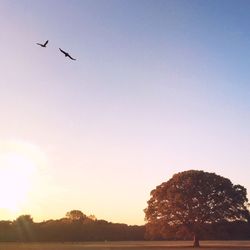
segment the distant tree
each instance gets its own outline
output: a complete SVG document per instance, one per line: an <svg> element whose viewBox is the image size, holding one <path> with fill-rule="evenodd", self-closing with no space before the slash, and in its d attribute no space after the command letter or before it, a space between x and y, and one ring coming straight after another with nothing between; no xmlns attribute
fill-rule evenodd
<svg viewBox="0 0 250 250"><path fill-rule="evenodd" d="M199 232L207 225L220 222L247 221L250 212L247 209L247 202L248 202L246 189L240 185L233 185L230 180L221 176L211 173L195 170L190 170L176 174L168 181L161 184L151 191L151 196L148 202L148 206L145 210L145 218L147 222L146 230L151 233L155 233L154 228L158 229L157 233L161 232L163 235L169 227L174 226L181 231L185 231L186 230L194 235L193 247L199 247Z"/></svg>
<svg viewBox="0 0 250 250"><path fill-rule="evenodd" d="M79 210L72 210L66 213L66 218L70 219L72 221L82 221L88 217L81 211Z"/></svg>
<svg viewBox="0 0 250 250"><path fill-rule="evenodd" d="M14 223L19 224L28 224L26 223L32 224L33 222L33 217L32 219L31 215L19 215L21 216L17 217L15 221L14 222Z"/></svg>
<svg viewBox="0 0 250 250"><path fill-rule="evenodd" d="M16 233L16 236L17 240L22 241L31 241L35 240L34 230L34 226L33 217L32 219L31 215L22 215L17 218L17 219L13 221L13 226Z"/></svg>

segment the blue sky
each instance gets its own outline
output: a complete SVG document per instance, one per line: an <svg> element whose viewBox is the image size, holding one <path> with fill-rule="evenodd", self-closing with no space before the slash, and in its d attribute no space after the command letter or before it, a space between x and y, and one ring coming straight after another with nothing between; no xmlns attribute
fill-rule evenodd
<svg viewBox="0 0 250 250"><path fill-rule="evenodd" d="M0 105L0 138L4 154L7 146L19 154L23 153L22 147L33 156L35 147L44 158L43 164L32 163L39 168L37 185L30 192L26 191L26 201L10 211L3 201L0 217L5 218L15 217L19 213L31 213L37 221L49 218L61 218L69 209L79 209L88 214L95 214L97 218L132 224L144 224L143 212L151 190L157 185L169 179L174 173L189 169L201 169L228 177L236 184L241 184L249 189L250 142L250 101L249 70L250 60L249 1L242 1L77 1L0 1L1 52ZM60 53L59 47L69 52L77 61L70 61ZM46 50L35 44L49 39ZM19 145L13 148L9 144Z"/></svg>

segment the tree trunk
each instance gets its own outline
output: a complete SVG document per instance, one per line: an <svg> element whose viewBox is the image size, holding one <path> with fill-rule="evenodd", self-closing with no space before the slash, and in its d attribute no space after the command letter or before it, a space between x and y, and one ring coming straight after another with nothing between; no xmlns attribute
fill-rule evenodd
<svg viewBox="0 0 250 250"><path fill-rule="evenodd" d="M197 233L195 233L194 236L193 243L193 247L197 248L200 247L199 241L199 237Z"/></svg>

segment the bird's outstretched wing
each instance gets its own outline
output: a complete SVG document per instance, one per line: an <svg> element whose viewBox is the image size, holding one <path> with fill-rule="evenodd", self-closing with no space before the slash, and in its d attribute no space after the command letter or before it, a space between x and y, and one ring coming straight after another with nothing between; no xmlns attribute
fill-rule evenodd
<svg viewBox="0 0 250 250"><path fill-rule="evenodd" d="M68 56L71 60L75 60L77 59L73 58L69 55Z"/></svg>
<svg viewBox="0 0 250 250"><path fill-rule="evenodd" d="M44 44L45 47L48 43L50 41L48 40L47 40Z"/></svg>
<svg viewBox="0 0 250 250"><path fill-rule="evenodd" d="M42 46L43 46L43 44L37 43L35 44Z"/></svg>
<svg viewBox="0 0 250 250"><path fill-rule="evenodd" d="M67 55L67 53L60 48L58 49L65 55Z"/></svg>

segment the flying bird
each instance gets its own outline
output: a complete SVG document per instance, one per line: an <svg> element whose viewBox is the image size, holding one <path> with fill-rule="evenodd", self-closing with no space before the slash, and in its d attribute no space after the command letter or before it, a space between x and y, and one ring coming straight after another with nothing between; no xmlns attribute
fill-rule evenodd
<svg viewBox="0 0 250 250"><path fill-rule="evenodd" d="M68 55L70 54L64 51L60 48L58 49L66 56L64 57L68 57L72 60L76 60L77 59L70 57L72 56Z"/></svg>
<svg viewBox="0 0 250 250"><path fill-rule="evenodd" d="M45 48L47 45L49 41L48 39L44 44L37 43L37 45L41 45L40 46Z"/></svg>

